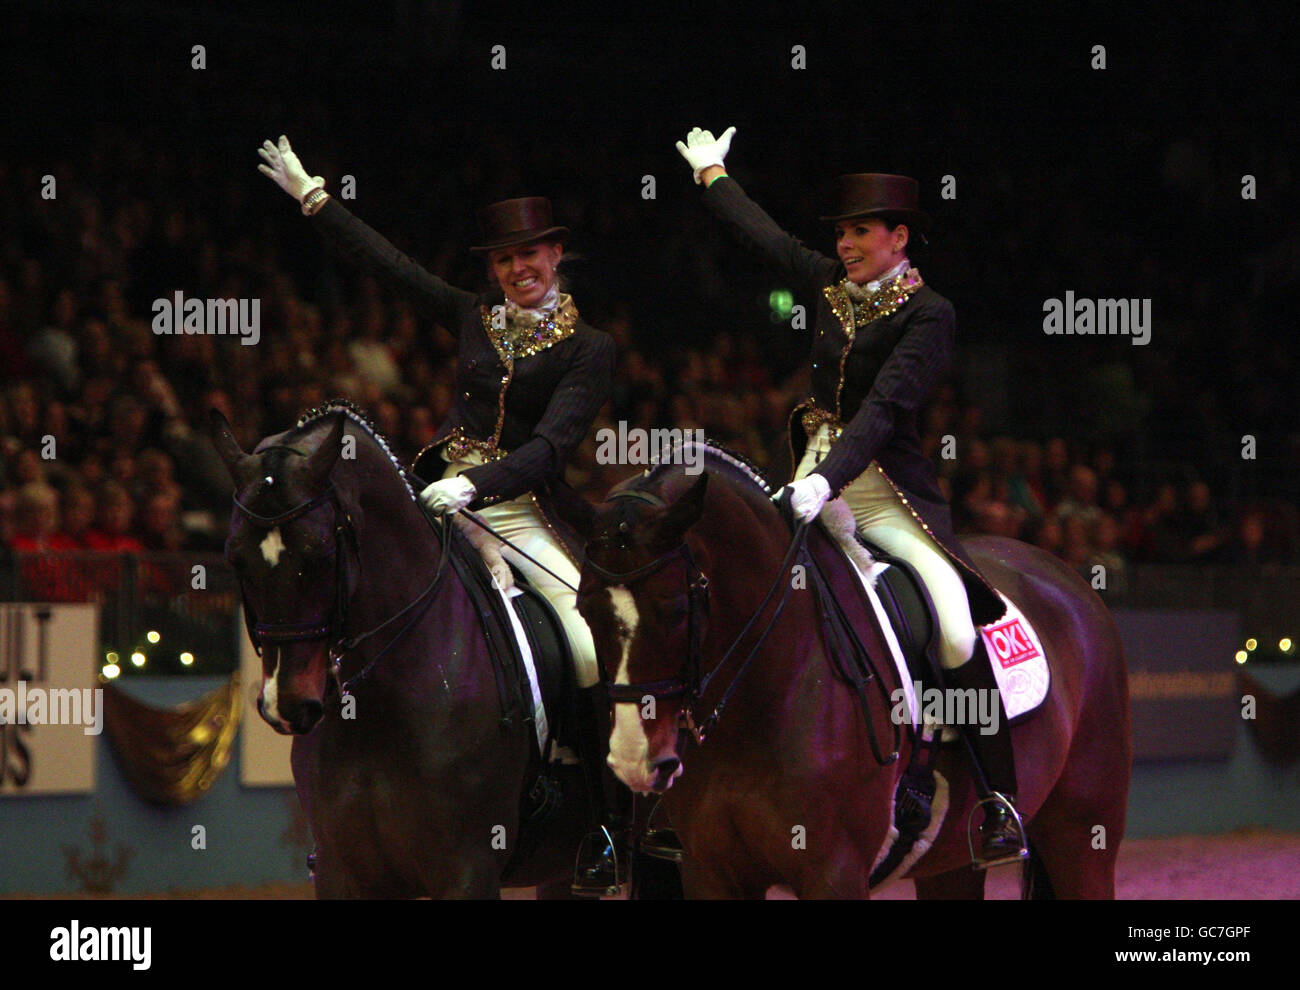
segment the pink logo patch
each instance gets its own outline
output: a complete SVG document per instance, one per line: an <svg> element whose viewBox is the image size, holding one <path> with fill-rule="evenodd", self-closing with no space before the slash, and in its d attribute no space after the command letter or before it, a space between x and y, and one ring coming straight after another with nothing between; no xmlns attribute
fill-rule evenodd
<svg viewBox="0 0 1300 990"><path fill-rule="evenodd" d="M1017 616L981 630L986 642L1004 669L1009 668L1039 656L1039 652L1030 640Z"/></svg>

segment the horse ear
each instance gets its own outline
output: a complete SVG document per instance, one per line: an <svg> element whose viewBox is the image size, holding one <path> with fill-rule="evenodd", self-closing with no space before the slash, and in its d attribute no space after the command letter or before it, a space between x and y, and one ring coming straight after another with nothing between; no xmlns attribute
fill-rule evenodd
<svg viewBox="0 0 1300 990"><path fill-rule="evenodd" d="M346 423L346 417L342 412L332 414L330 426L316 446L308 452L305 468L309 482L316 487L323 486L340 455Z"/></svg>
<svg viewBox="0 0 1300 990"><path fill-rule="evenodd" d="M249 456L242 450L234 436L232 427L224 415L217 408L211 408L209 417L210 439L236 485L240 484L241 478L239 469Z"/></svg>
<svg viewBox="0 0 1300 990"><path fill-rule="evenodd" d="M692 486L670 505L657 522L655 533L657 541L667 545L679 542L689 528L695 524L702 515L709 477L707 473L701 473L700 477Z"/></svg>

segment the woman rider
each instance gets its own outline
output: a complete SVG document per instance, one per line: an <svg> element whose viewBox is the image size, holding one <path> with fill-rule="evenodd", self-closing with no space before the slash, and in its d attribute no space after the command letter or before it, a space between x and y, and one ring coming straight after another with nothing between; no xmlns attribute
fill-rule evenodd
<svg viewBox="0 0 1300 990"><path fill-rule="evenodd" d="M596 857L579 865L573 892L600 896L618 891L605 827L604 760L608 731L601 733L595 717L608 708L600 698L599 668L591 633L576 609L579 543L566 520L578 520L587 507L563 479L565 465L610 394L615 355L614 339L583 322L570 295L563 293L556 274L568 229L553 224L550 201L539 196L493 203L479 213L484 242L470 250L486 257L498 289L482 296L453 287L415 263L328 195L322 178L309 176L284 135L277 143L263 142L259 169L295 199L329 241L355 263L386 276L457 337L456 394L452 409L433 441L417 458L413 469L420 478L437 478L421 492L421 501L436 514L475 509L490 526L533 560L504 545L501 552L553 606L565 629L575 665L579 696L581 755L600 842L584 842L583 849Z"/></svg>
<svg viewBox="0 0 1300 990"><path fill-rule="evenodd" d="M938 488L936 471L921 449L917 417L952 358L955 319L952 304L926 285L906 252L913 232L922 233L928 218L918 210L917 182L907 177L872 173L840 176L832 209L821 220L835 222L837 261L807 248L780 228L725 172L724 161L735 127L716 138L697 127L677 147L705 188L704 201L746 245L807 294L818 297L812 354L812 396L791 413L791 441L804 448L790 489L792 509L800 519L811 521L831 498L842 497L853 512L860 533L890 554L907 561L922 575L940 619L939 656L950 686L994 691L996 683L974 621L982 625L1001 617L1005 607L953 536L949 507ZM980 795L987 799L977 866L986 867L1026 856L1014 804L1016 786L1012 751L1004 711L996 735L984 735L974 725L963 726L988 780Z"/></svg>

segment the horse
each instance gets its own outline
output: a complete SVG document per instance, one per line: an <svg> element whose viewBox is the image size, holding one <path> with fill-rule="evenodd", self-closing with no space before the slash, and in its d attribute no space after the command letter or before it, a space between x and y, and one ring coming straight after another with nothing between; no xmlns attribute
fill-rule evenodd
<svg viewBox="0 0 1300 990"><path fill-rule="evenodd" d="M721 448L703 444L695 477L679 464L664 463L615 487L597 509L583 570L579 607L591 628L616 701L609 760L620 778L639 794L658 794L683 848L682 879L687 898L763 898L776 887L802 898L867 898L869 875L890 829L896 784L911 755L912 739L900 731L896 760L875 750L877 740L891 737L890 703L900 679L886 656L875 656L884 690L869 695L869 725L849 684L834 675L814 593L799 589L772 596L782 584L793 587L791 530L770 498L771 488L755 469ZM1114 898L1114 865L1124 830L1131 752L1126 671L1119 637L1105 605L1083 579L1050 554L1008 538L981 537L964 543L984 575L1019 607L1038 632L1051 668L1051 689L1039 711L1011 727L1029 854L1022 897ZM947 813L932 843L906 872L921 899L984 897L985 872L972 869L968 829L979 800L966 753L944 746L934 766L947 783Z"/></svg>
<svg viewBox="0 0 1300 990"><path fill-rule="evenodd" d="M319 898L492 898L500 895L502 876L519 844L525 792L539 779L532 721L504 699L480 614L450 557L464 538L453 525L440 530L425 516L406 473L360 411L338 400L304 414L293 429L262 439L251 453L242 452L225 417L212 412L212 438L235 483L235 505L225 551L244 592L250 635L261 642L263 676L257 709L273 729L293 736L291 761L295 785L315 838L314 878ZM573 856L585 823L577 801L563 801L536 853L511 877L512 883L567 890Z"/></svg>

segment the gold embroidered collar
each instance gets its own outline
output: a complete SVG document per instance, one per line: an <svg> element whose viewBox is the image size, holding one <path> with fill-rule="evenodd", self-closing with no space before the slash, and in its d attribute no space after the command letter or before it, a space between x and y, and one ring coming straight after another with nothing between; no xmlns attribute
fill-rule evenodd
<svg viewBox="0 0 1300 990"><path fill-rule="evenodd" d="M924 284L919 270L910 268L905 272L880 284L874 292L868 293L857 301L850 295L847 278L836 284L824 288L824 294L851 340L856 330L876 320L894 313Z"/></svg>
<svg viewBox="0 0 1300 990"><path fill-rule="evenodd" d="M534 355L571 336L580 317L571 295L562 295L557 305L536 322L506 317L504 327L498 326L499 320L494 320L492 308L485 306L481 308L483 327L503 362L509 366L516 360Z"/></svg>

